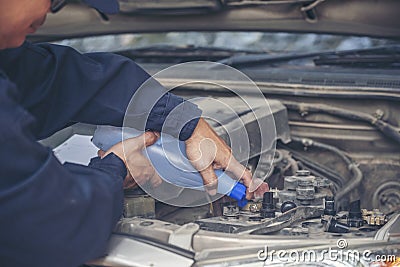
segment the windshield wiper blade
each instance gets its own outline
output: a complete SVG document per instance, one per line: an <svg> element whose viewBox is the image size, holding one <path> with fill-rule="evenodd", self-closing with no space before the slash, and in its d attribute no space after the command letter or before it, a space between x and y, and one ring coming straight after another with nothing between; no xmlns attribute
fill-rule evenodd
<svg viewBox="0 0 400 267"><path fill-rule="evenodd" d="M334 65L350 67L400 67L400 55L392 56L380 56L374 55L376 56L367 56L359 57L355 56L343 58L333 57L322 57L314 60L315 65L319 66L324 65Z"/></svg>
<svg viewBox="0 0 400 267"><path fill-rule="evenodd" d="M311 8L315 7L321 3L327 1L325 0L228 0L224 3L226 6L233 7L237 7L258 6L276 5L295 4L299 4L303 5L307 4L309 5L305 7Z"/></svg>
<svg viewBox="0 0 400 267"><path fill-rule="evenodd" d="M116 53L132 58L136 59L141 58L153 58L163 59L170 58L190 60L211 60L216 61L220 60L224 58L228 58L232 57L236 55L244 55L265 54L261 52L249 50L239 50L226 48L222 48L209 46L197 46L189 45L185 46L163 45L155 45L153 46L149 46L138 48L126 50L116 52Z"/></svg>
<svg viewBox="0 0 400 267"><path fill-rule="evenodd" d="M314 60L314 64L318 66L323 65L334 65L350 67L381 67L379 68L388 67L400 67L400 46L389 46L391 47L386 47L374 49L354 51L343 52L339 52L334 54L326 55L322 55L315 59Z"/></svg>
<svg viewBox="0 0 400 267"><path fill-rule="evenodd" d="M321 54L321 52L315 53L296 53L272 55L268 54L246 55L234 55L231 57L218 61L220 63L235 67L246 65L269 64L288 61L298 59L311 57L316 56Z"/></svg>
<svg viewBox="0 0 400 267"><path fill-rule="evenodd" d="M314 61L316 65L322 65L329 64L329 60L335 58L338 65L342 62L346 63L345 60L340 61L338 58L342 59L346 57L348 58L352 57L351 60L354 63L357 59L361 66L363 62L368 62L372 56L375 56L375 61L380 56L379 60L382 62L384 57L387 62L391 61L397 64L400 53L400 46L385 46L383 47L378 47L363 49L357 49L338 51L327 51L311 52L299 53L277 54L276 55L270 54L244 55L234 55L219 61L219 62L233 67L246 66L277 63L282 62L287 62L293 60L318 57ZM330 61L334 63L334 60Z"/></svg>

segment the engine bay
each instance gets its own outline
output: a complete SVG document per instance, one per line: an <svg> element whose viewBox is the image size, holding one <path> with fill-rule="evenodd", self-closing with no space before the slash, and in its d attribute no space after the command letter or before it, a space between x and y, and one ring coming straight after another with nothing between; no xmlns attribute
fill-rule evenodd
<svg viewBox="0 0 400 267"><path fill-rule="evenodd" d="M110 242L109 255L96 264L120 264L121 252L126 251L127 257L131 257L129 246L120 247L121 238L130 238L170 249L175 253L177 248L196 253L196 262L205 261L204 266L208 266L210 259L220 267L228 260L227 250L232 249L236 264L254 260L254 247L268 246L275 249L284 249L295 246L304 248L317 246L321 248L332 246L338 240L345 240L354 248L371 248L371 251L399 255L398 241L400 220L400 161L397 142L366 123L340 116L309 110L309 106L318 107L307 99L299 99L295 97L268 97L270 111L266 113L256 107L258 118L265 122L273 118L276 124L276 139L269 139L261 146L259 126L256 122L257 118L246 112L246 106L236 97L210 91L210 96L236 107L241 122L250 134L250 149L247 155L238 154L238 159L246 162L254 177L260 178L268 183L270 190L261 197L253 199L244 207L239 207L236 201L226 196L220 196L205 204L199 204L198 191L186 188L176 196L192 202L190 207L175 206L172 198L166 204L154 198L139 187L125 190L124 213L114 230L116 241ZM229 144L228 133L235 133L241 126L216 106L208 103L205 99L201 107L216 115L221 123L209 122L223 139ZM93 135L93 126L77 124L43 142L54 147L64 147L71 135ZM394 102L377 101L369 104L374 107L384 107L380 118L394 125L398 120L391 115L399 108ZM331 99L324 103L330 107L340 107L346 111L362 112L367 107L342 100ZM176 92L184 97L199 93L192 89L189 94L184 90ZM241 254L244 262L236 259ZM273 145L277 149L269 150Z"/></svg>
<svg viewBox="0 0 400 267"><path fill-rule="evenodd" d="M127 191L125 217L130 218L137 217L160 220L180 225L194 222L199 225L199 229L215 232L245 235L292 236L314 238L335 238L339 236L354 237L373 237L382 226L399 211L400 196L397 184L399 165L390 161L383 165L375 163L369 159L358 162L338 147L309 138L290 135L289 125L294 125L289 120L290 113L281 101L270 100L271 112L263 117L267 121L271 113L279 124L277 128L277 148L272 155L269 151L263 153L258 144L254 145L250 144L251 149L247 167L258 177L269 183L270 190L262 198L254 199L244 207L239 207L235 201L226 196L222 197L210 204L196 207L176 207L156 201L139 188ZM380 185L366 196L364 188L371 188L364 183L384 171L387 176L381 177ZM251 140L258 142L254 118L247 117L243 119L247 131L252 133ZM221 125L213 125L222 138L228 142L225 132L232 132L232 123L227 123L222 131ZM229 121L226 115L216 110L215 106L202 104L202 108L209 108L213 114L219 114L222 120ZM218 98L225 102L237 102L237 98L228 98L224 96ZM234 103L240 114L246 114L239 103Z"/></svg>

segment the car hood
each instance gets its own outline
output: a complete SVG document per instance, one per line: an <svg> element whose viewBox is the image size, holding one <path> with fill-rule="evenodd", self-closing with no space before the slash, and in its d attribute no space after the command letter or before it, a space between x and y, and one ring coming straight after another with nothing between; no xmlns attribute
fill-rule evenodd
<svg viewBox="0 0 400 267"><path fill-rule="evenodd" d="M400 1L392 0L282 0L265 1L245 0L202 0L188 1L168 0L164 1L152 0L119 0L121 13L115 15L107 16L96 11L78 2L71 3L60 12L56 14L49 14L45 25L35 34L28 38L32 41L45 41L76 37L121 33L162 32L169 31L272 31L295 32L324 33L366 36L396 38L400 38L400 21L397 14L400 9Z"/></svg>

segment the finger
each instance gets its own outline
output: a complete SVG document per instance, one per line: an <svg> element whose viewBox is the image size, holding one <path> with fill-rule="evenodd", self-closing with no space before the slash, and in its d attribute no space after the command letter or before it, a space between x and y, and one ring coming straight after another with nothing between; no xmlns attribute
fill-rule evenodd
<svg viewBox="0 0 400 267"><path fill-rule="evenodd" d="M130 189L136 187L138 185L134 180L130 180L126 182L125 181L123 188L124 189Z"/></svg>
<svg viewBox="0 0 400 267"><path fill-rule="evenodd" d="M123 184L123 188L126 189L132 188L136 186L137 186L137 184L133 177L132 177L130 173L128 173L124 180Z"/></svg>
<svg viewBox="0 0 400 267"><path fill-rule="evenodd" d="M150 179L150 181L153 187L157 187L161 185L162 181L161 177L159 176L157 172L155 172L153 176Z"/></svg>
<svg viewBox="0 0 400 267"><path fill-rule="evenodd" d="M143 148L154 144L157 140L159 138L159 134L156 134L156 132L148 131L143 134L142 133L143 143L144 144Z"/></svg>
<svg viewBox="0 0 400 267"><path fill-rule="evenodd" d="M142 185L152 178L156 173L156 172L153 166L150 162L149 159L144 156L141 153L137 152L133 153L128 157L127 162L127 166L129 171L133 177L137 182L140 185Z"/></svg>
<svg viewBox="0 0 400 267"><path fill-rule="evenodd" d="M103 158L105 156L106 152L102 150L98 150L97 155L99 156L97 157Z"/></svg>
<svg viewBox="0 0 400 267"><path fill-rule="evenodd" d="M147 181L148 179L149 178L141 174L139 175L132 175L132 176L134 180L138 185L143 186Z"/></svg>
<svg viewBox="0 0 400 267"><path fill-rule="evenodd" d="M243 179L241 178L247 179L248 174L247 174L249 171L232 156L231 156L226 167L226 170L232 174L234 179L238 180ZM250 183L250 181L245 181L244 182L247 187Z"/></svg>
<svg viewBox="0 0 400 267"><path fill-rule="evenodd" d="M149 167L141 167L133 174L132 175L137 183L140 185L143 185L153 177L155 173L153 168L148 166Z"/></svg>
<svg viewBox="0 0 400 267"><path fill-rule="evenodd" d="M262 180L258 178L256 178L252 179L252 180L249 187L249 191L251 192L255 192L263 183L263 181Z"/></svg>
<svg viewBox="0 0 400 267"><path fill-rule="evenodd" d="M264 194L264 193L269 191L269 185L267 183L263 182L262 182L254 192L254 197L257 198L262 198Z"/></svg>
<svg viewBox="0 0 400 267"><path fill-rule="evenodd" d="M246 198L250 200L251 199L254 197L254 194L258 187L263 183L261 179L255 178L256 179L251 179L249 184L247 186L246 194Z"/></svg>
<svg viewBox="0 0 400 267"><path fill-rule="evenodd" d="M207 167L200 171L199 171L202 177L203 181L203 183L208 194L212 196L213 196L217 193L218 183L217 177L212 166L211 165Z"/></svg>
<svg viewBox="0 0 400 267"><path fill-rule="evenodd" d="M249 200L253 198L253 193L256 189L256 185L252 183L252 175L250 171L241 164L234 158L232 157L227 169L226 170L233 174L233 178L238 179L236 180L241 180L246 187L247 187L246 194L246 199L250 199Z"/></svg>
<svg viewBox="0 0 400 267"><path fill-rule="evenodd" d="M226 170L233 174L233 178L237 180L242 180L243 184L247 187L249 188L251 184L252 180L252 175L250 171L241 164L235 159L234 160L233 156Z"/></svg>

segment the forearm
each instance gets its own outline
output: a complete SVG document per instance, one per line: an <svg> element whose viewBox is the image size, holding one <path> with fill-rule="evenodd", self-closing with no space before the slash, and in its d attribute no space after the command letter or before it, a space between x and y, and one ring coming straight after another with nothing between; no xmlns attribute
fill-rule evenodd
<svg viewBox="0 0 400 267"><path fill-rule="evenodd" d="M101 53L81 54L71 48L47 44L33 45L27 43L19 49L0 51L0 66L23 93L22 105L32 113L38 120L38 128L36 134L38 138L44 138L63 128L70 123L79 122L94 124L107 124L121 127L128 107L129 117L134 118L135 128L149 129L161 131L163 123L172 110L177 107L176 111L170 118L173 123L165 126L162 130L178 138L179 130L183 128L180 139L185 140L190 136L197 123L197 119L192 120L187 126L182 127L193 118L198 118L201 112L196 105L186 102L181 105L183 99L167 92L165 88L154 80L145 84L152 85L139 93L138 89L151 77L145 71L132 61L124 57L108 53ZM134 94L138 100L133 105L128 106Z"/></svg>

